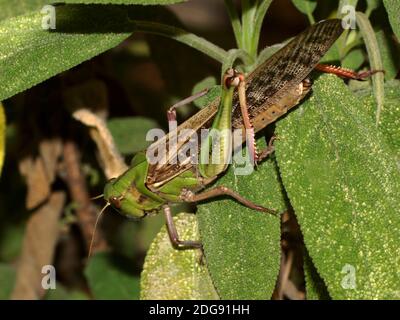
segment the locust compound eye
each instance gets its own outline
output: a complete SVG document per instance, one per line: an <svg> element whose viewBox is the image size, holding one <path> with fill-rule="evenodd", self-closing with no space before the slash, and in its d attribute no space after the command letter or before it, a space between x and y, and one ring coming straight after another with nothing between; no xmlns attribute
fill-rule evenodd
<svg viewBox="0 0 400 320"><path fill-rule="evenodd" d="M117 197L110 197L108 200L109 202L114 208L119 209L121 208L121 202L119 198Z"/></svg>

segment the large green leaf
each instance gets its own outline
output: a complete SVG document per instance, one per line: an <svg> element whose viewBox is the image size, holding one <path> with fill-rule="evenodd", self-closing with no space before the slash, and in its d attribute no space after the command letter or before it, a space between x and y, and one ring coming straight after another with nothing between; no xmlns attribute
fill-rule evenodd
<svg viewBox="0 0 400 320"><path fill-rule="evenodd" d="M354 70L358 70L364 62L365 61L364 52L362 49L358 48L355 49L349 52L343 60L342 63L342 67Z"/></svg>
<svg viewBox="0 0 400 320"><path fill-rule="evenodd" d="M383 110L381 120L379 127L385 138L388 145L400 162L400 109L399 105L400 97L400 81L396 80L390 80L385 85L385 96L386 96L384 109ZM364 90L356 94L361 97L365 97L366 110L373 116L374 115L375 103L373 95L370 90Z"/></svg>
<svg viewBox="0 0 400 320"><path fill-rule="evenodd" d="M188 1L186 0L63 0L62 2L69 4L114 4L135 5L165 5L183 2ZM56 3L61 1L59 1L53 0L52 2Z"/></svg>
<svg viewBox="0 0 400 320"><path fill-rule="evenodd" d="M43 16L39 13L33 13L5 20L0 23L0 81L1 85L0 92L0 101L10 97L24 90L101 53L117 45L131 34L127 32L116 33L127 21L126 12L115 7L103 11L100 7L91 8L78 6L66 6L57 9L57 32L44 31L41 26ZM75 29L69 30L74 25Z"/></svg>
<svg viewBox="0 0 400 320"><path fill-rule="evenodd" d="M0 21L7 18L13 17L40 9L45 5L52 1L46 0L0 0Z"/></svg>
<svg viewBox="0 0 400 320"><path fill-rule="evenodd" d="M177 300L220 299L215 291L206 267L202 262L202 254L200 250L177 250L172 245L165 227L165 225L154 240L147 254L141 278L141 299L146 300L161 300L170 299ZM197 240L199 236L196 217L194 214L180 213L174 220L179 236L183 240Z"/></svg>
<svg viewBox="0 0 400 320"><path fill-rule="evenodd" d="M383 135L378 131L373 119L364 106L361 99L354 96L341 80L331 75L325 75L315 82L313 96L285 119L278 124L277 132L279 139L276 143L276 152L283 183L296 214L304 236L304 240L310 255L320 275L326 284L330 295L333 299L399 298L400 275L392 270L397 270L400 263L400 173L397 161ZM352 289L351 280L355 281L356 288Z"/></svg>
<svg viewBox="0 0 400 320"><path fill-rule="evenodd" d="M392 28L399 41L400 39L400 18L399 14L400 10L400 2L397 0L383 0L386 10L387 11Z"/></svg>
<svg viewBox="0 0 400 320"><path fill-rule="evenodd" d="M135 4L140 5L164 5L182 2L184 2L187 0L66 0L62 1L58 0L0 0L0 20L7 18L13 17L34 11L39 11L46 5L54 3L58 3L62 2L72 4L118 4L131 5Z"/></svg>
<svg viewBox="0 0 400 320"><path fill-rule="evenodd" d="M280 219L269 214L249 209L228 198L217 198L199 206L197 213L201 237L208 267L216 289L222 299L267 299L271 298L278 274L280 262ZM228 173L218 181L218 185L223 185L229 187L251 201L280 212L285 208L281 187L277 177L277 171L274 161L268 160L258 167L256 171L247 176L235 176L231 167Z"/></svg>
<svg viewBox="0 0 400 320"><path fill-rule="evenodd" d="M0 91L0 100L6 99L80 63L93 57L117 45L129 36L134 30L158 34L182 42L203 52L220 61L225 57L227 52L202 38L178 28L158 22L171 21L171 15L162 7L124 6L84 5L69 5L56 7L56 30L47 31L42 29L42 20L49 18L37 12L3 20L0 24L0 80L2 84Z"/></svg>
<svg viewBox="0 0 400 320"><path fill-rule="evenodd" d="M91 257L85 271L91 291L95 299L103 300L108 299L112 299L137 300L139 297L139 279L130 273L135 265L131 261L109 253L103 252L104 253L99 253Z"/></svg>
<svg viewBox="0 0 400 320"><path fill-rule="evenodd" d="M307 252L303 256L304 261L303 266L305 279L306 291L306 300L329 300L330 298L325 285L314 266L312 261Z"/></svg>

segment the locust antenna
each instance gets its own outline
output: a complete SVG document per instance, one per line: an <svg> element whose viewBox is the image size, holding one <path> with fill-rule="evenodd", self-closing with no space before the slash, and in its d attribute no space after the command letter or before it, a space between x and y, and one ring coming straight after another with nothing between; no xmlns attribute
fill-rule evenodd
<svg viewBox="0 0 400 320"><path fill-rule="evenodd" d="M92 251L93 244L98 223L99 222L102 215L107 207L111 205L110 204L108 201L106 204L101 210L96 219L95 226L94 225L94 230L93 234L91 238L90 247L89 245L88 259L90 258Z"/></svg>
<svg viewBox="0 0 400 320"><path fill-rule="evenodd" d="M100 195L90 198L91 201L99 199L103 197L104 195L105 194L100 194Z"/></svg>

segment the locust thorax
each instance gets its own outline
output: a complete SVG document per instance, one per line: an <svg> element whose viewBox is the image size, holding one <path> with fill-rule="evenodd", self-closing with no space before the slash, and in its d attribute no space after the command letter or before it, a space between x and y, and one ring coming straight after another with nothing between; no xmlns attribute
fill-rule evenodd
<svg viewBox="0 0 400 320"><path fill-rule="evenodd" d="M120 179L113 178L106 183L104 190L104 200L108 203L116 210L120 213L127 216L131 217L140 218L145 216L146 214L141 206L140 207L139 199L135 199L132 195L132 188L135 188L131 185L127 186L121 184ZM134 192L133 194L139 194L139 192Z"/></svg>

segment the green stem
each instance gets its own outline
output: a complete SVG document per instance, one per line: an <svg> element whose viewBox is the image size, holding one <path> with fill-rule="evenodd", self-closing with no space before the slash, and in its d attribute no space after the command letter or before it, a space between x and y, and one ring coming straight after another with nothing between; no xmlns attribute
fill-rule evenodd
<svg viewBox="0 0 400 320"><path fill-rule="evenodd" d="M307 12L307 16L310 23L310 25L311 25L315 24L315 20L311 12Z"/></svg>
<svg viewBox="0 0 400 320"><path fill-rule="evenodd" d="M222 66L222 70L221 79L222 79L225 72L225 71L233 66L236 60L240 59L243 63L245 67L249 67L253 65L254 61L252 57L245 51L241 49L232 49L230 50L229 50ZM244 71L248 71L247 69Z"/></svg>
<svg viewBox="0 0 400 320"><path fill-rule="evenodd" d="M134 26L135 31L139 31L147 33L155 34L173 39L177 41L185 44L201 52L222 63L223 63L227 56L227 52L223 49L215 45L207 40L203 38L188 32L182 29L159 23L151 22L147 21L133 20L132 22Z"/></svg>
<svg viewBox="0 0 400 320"><path fill-rule="evenodd" d="M253 57L257 54L261 30L264 19L264 18L269 7L272 2L272 0L264 0L257 6L257 10L255 18L254 28L253 32L252 45L250 51L250 53Z"/></svg>
<svg viewBox="0 0 400 320"><path fill-rule="evenodd" d="M238 48L243 49L242 32L242 28L239 16L235 7L232 1L233 0L225 0L225 4L228 11L235 37L237 45Z"/></svg>
<svg viewBox="0 0 400 320"><path fill-rule="evenodd" d="M357 22L364 40L367 50L368 55L370 62L370 66L371 70L383 70L383 66L378 44L374 31L367 17L364 13L360 12L356 12ZM373 90L377 104L376 119L376 123L378 126L380 121L380 117L384 104L384 76L382 72L378 72L372 76L372 82Z"/></svg>
<svg viewBox="0 0 400 320"><path fill-rule="evenodd" d="M251 56L255 58L255 53L251 52L253 35L254 23L255 16L257 9L258 1L253 2L250 0L242 0L242 37L243 49L247 51Z"/></svg>

